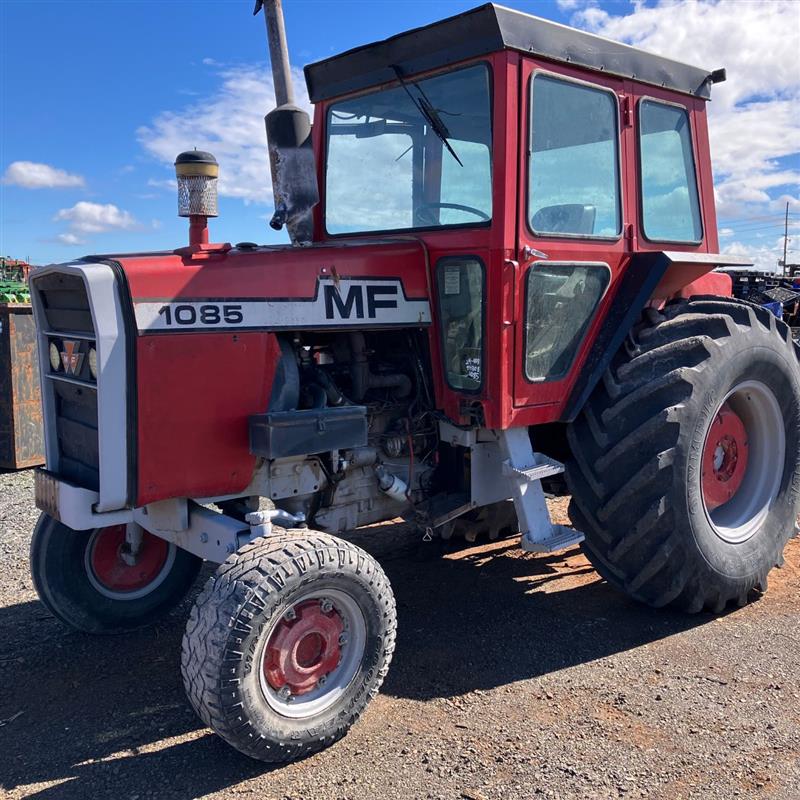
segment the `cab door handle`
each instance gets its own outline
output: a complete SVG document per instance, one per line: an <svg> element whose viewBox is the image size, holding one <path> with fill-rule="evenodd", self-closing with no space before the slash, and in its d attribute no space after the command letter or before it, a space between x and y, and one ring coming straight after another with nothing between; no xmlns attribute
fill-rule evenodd
<svg viewBox="0 0 800 800"><path fill-rule="evenodd" d="M522 258L522 262L526 264L533 260L534 258L547 260L549 257L546 253L531 247L528 245L524 245L521 252Z"/></svg>

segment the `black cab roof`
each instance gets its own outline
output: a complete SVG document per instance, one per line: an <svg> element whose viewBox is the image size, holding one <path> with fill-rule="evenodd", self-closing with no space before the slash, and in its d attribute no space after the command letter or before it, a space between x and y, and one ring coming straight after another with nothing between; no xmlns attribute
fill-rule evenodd
<svg viewBox="0 0 800 800"><path fill-rule="evenodd" d="M395 80L398 67L403 74L413 74L435 69L470 58L506 49L512 49L547 59L632 79L705 99L709 99L711 83L724 79L722 74L691 66L595 35L492 3L488 3L464 13L369 44L351 50L305 67L305 75L310 99L313 103Z"/></svg>

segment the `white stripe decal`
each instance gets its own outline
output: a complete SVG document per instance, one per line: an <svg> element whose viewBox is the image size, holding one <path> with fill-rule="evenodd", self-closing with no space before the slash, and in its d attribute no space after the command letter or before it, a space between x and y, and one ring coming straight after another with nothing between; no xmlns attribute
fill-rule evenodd
<svg viewBox="0 0 800 800"><path fill-rule="evenodd" d="M400 280L343 279L336 283L329 279L319 280L316 296L305 301L293 299L237 300L209 299L205 300L169 301L148 300L134 303L137 326L140 332L219 329L224 328L257 329L307 329L311 328L374 325L428 325L431 321L430 305L427 299L406 299Z"/></svg>

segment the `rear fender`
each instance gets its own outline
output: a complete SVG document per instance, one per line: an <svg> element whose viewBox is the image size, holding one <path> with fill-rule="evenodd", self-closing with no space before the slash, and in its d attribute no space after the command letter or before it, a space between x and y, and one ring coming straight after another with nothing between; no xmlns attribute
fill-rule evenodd
<svg viewBox="0 0 800 800"><path fill-rule="evenodd" d="M644 308L651 304L659 305L676 296L688 296L682 293L720 293L717 289L725 289L722 283L713 279L726 276L709 274L717 266L739 266L749 263L739 258L716 254L670 251L639 252L631 256L630 262L621 279L610 309L592 345L583 367L568 400L561 421L570 422L576 418ZM721 292L730 295L730 280L728 277L727 292Z"/></svg>

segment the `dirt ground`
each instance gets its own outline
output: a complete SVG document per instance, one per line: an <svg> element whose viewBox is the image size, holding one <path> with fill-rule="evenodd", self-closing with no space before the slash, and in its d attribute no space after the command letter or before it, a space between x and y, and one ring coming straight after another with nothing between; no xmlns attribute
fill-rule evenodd
<svg viewBox="0 0 800 800"><path fill-rule="evenodd" d="M0 475L0 797L130 799L252 796L264 800L307 800L595 798L800 798L800 539L789 543L785 568L772 574L770 590L762 600L718 618L652 611L629 601L602 582L577 550L544 558L523 554L512 541L420 554L412 534L403 526L381 526L368 535L393 583L398 602L399 639L393 665L380 696L344 740L323 753L284 768L269 769L236 753L201 725L184 698L177 664L187 603L154 629L123 637L95 638L68 632L38 602L28 573L27 548L34 519L31 473ZM563 515L563 499L553 509Z"/></svg>

